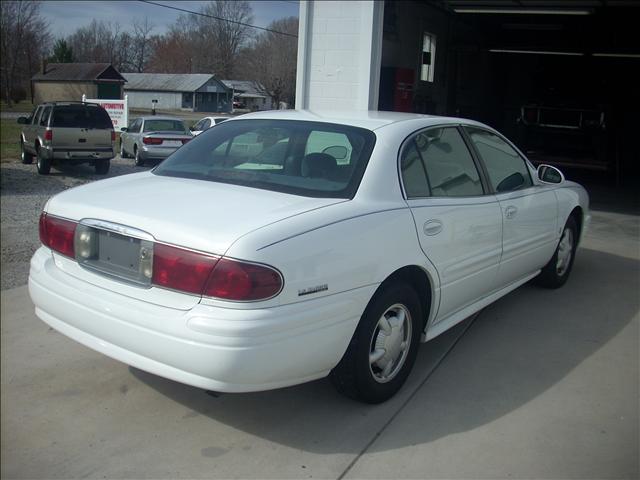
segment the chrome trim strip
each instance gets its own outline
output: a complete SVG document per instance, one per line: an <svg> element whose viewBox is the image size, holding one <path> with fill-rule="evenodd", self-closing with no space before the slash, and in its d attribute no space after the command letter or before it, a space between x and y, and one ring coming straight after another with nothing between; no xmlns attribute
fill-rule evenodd
<svg viewBox="0 0 640 480"><path fill-rule="evenodd" d="M89 218L84 218L77 223L99 229L108 231L122 235L139 239L155 242L155 238L150 234L144 231L131 227L115 223L97 219Z"/></svg>

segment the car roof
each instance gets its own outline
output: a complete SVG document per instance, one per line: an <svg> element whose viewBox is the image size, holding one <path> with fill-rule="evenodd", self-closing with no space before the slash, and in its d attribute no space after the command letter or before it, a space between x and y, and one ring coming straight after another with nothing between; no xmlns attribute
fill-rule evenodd
<svg viewBox="0 0 640 480"><path fill-rule="evenodd" d="M423 126L466 123L465 124L483 125L475 121L461 118L386 111L322 111L300 110L271 110L244 114L232 119L266 119L312 121L330 123L335 123L375 130L392 124L405 123L415 123L415 120L421 120Z"/></svg>

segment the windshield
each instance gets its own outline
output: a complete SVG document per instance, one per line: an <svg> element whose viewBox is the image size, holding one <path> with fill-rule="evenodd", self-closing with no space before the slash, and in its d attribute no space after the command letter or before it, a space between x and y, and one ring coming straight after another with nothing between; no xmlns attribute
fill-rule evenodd
<svg viewBox="0 0 640 480"><path fill-rule="evenodd" d="M341 125L315 122L284 120L247 120L228 121L206 131L175 152L153 171L157 175L181 177L228 183L313 197L352 198L358 187L375 142L375 134L369 130Z"/></svg>
<svg viewBox="0 0 640 480"><path fill-rule="evenodd" d="M173 132L186 133L186 128L184 124L181 120L163 119L145 120L144 128L143 132L156 132L154 131Z"/></svg>

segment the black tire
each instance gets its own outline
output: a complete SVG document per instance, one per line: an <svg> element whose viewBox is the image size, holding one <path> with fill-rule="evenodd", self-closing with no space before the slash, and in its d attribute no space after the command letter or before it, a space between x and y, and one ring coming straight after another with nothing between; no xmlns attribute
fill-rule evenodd
<svg viewBox="0 0 640 480"><path fill-rule="evenodd" d="M575 218L571 215L565 225L559 242L553 256L538 276L534 280L537 285L547 288L554 289L561 287L565 284L571 272L575 256L578 239L578 230ZM570 245L570 250L567 257L566 248ZM563 261L559 261L559 258L565 257Z"/></svg>
<svg viewBox="0 0 640 480"><path fill-rule="evenodd" d="M134 151L135 165L138 166L144 166L144 160L141 156L139 152L139 150L135 145L134 147Z"/></svg>
<svg viewBox="0 0 640 480"><path fill-rule="evenodd" d="M32 164L34 156L26 151L25 149L24 142L21 140L20 144L21 148L21 163L26 164Z"/></svg>
<svg viewBox="0 0 640 480"><path fill-rule="evenodd" d="M37 170L39 174L43 175L47 175L50 173L51 165L51 159L47 158L40 148L38 147L36 151L37 153Z"/></svg>
<svg viewBox="0 0 640 480"><path fill-rule="evenodd" d="M345 354L329 376L333 384L340 393L360 401L373 404L383 402L389 399L402 387L412 368L415 361L423 324L421 303L414 289L403 281L385 287L376 294L369 303L362 316ZM370 356L381 349L386 353L380 360L385 362L385 356L389 353L394 357L394 339L404 339L407 345L405 350L395 351L400 356L390 362L392 367L388 377L384 380L384 371L379 363L370 363ZM404 323L405 328L386 336L379 325L383 320L383 316L395 322L399 319L399 306L411 317ZM383 343L390 338L390 347L379 345L381 338Z"/></svg>
<svg viewBox="0 0 640 480"><path fill-rule="evenodd" d="M129 157L124 148L124 146L122 140L120 142L120 156L122 159L129 158Z"/></svg>
<svg viewBox="0 0 640 480"><path fill-rule="evenodd" d="M96 174L103 175L107 174L109 170L110 166L110 160L108 159L106 160L102 160L96 161L95 166L95 170Z"/></svg>

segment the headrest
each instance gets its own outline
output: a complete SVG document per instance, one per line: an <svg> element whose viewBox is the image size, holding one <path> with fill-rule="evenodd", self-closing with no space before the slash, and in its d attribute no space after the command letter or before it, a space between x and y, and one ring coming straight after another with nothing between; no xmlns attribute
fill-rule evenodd
<svg viewBox="0 0 640 480"><path fill-rule="evenodd" d="M331 178L337 168L337 163L334 157L325 153L311 153L302 158L301 173L302 177L323 178Z"/></svg>

